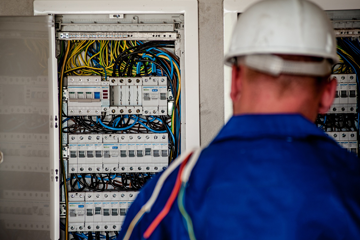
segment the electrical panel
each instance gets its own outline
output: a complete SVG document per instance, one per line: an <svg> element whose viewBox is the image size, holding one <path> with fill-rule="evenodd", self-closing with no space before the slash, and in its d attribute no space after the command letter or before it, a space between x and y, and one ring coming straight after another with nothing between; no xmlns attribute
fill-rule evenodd
<svg viewBox="0 0 360 240"><path fill-rule="evenodd" d="M145 22L150 19L130 14L123 16L123 21L129 21L127 32L113 32L119 26L118 19L107 16L83 16L82 20L75 15L66 15L56 16L55 20L59 26L55 34L59 74L58 79L59 101L61 120L59 126L62 179L63 184L60 193L60 210L61 214L60 227L67 236L98 239L102 236L114 237L120 229L128 208L137 196L138 191L155 174L164 170L181 153L181 83L183 67L183 60L181 53L184 47L182 40L184 26L181 15L163 15L170 23L164 24L162 19L156 26L139 23L134 24L134 19L141 19ZM96 17L96 24L90 33L88 26L83 25L84 21L91 25ZM144 27L139 33L138 24ZM156 29L149 32L149 28Z"/></svg>
<svg viewBox="0 0 360 240"><path fill-rule="evenodd" d="M359 40L360 34L359 30L360 26L358 22L353 20L355 18L360 17L360 10L348 10L346 11L327 11L329 18L331 18L337 40L337 51L340 61L332 67L332 74L329 78L337 80L337 88L333 104L326 115L319 115L316 121L317 126L322 129L332 138L337 141L339 145L351 152L358 154L359 152L359 95L358 97L359 87L360 59L358 56L360 49L360 44ZM351 15L353 19L348 19Z"/></svg>

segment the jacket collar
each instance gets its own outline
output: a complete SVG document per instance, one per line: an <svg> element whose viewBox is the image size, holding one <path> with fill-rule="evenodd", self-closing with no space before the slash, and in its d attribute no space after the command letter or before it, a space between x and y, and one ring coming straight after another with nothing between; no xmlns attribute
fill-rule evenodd
<svg viewBox="0 0 360 240"><path fill-rule="evenodd" d="M278 138L281 137L302 138L317 137L329 139L327 135L313 123L308 120L300 114L258 114L254 115L241 115L233 116L222 129L214 140L213 142L215 142L230 138L246 139L250 139L266 137L274 137Z"/></svg>

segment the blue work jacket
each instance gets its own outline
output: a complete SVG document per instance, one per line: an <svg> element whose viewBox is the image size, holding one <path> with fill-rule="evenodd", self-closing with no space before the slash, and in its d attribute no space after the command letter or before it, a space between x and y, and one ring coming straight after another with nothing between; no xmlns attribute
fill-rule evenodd
<svg viewBox="0 0 360 240"><path fill-rule="evenodd" d="M236 240L265 240L360 239L360 169L358 157L342 148L332 139L301 115L290 114L288 115L242 115L232 117L208 147L203 150L191 174L185 193L185 208L192 220L196 240ZM155 230L149 239L188 240L189 236L176 199L168 214ZM130 239L144 239L143 234L165 205L173 188L179 168L179 166L169 177L165 183L156 202L149 213L145 213L134 229ZM131 221L142 206L149 198L159 177L157 174L142 190L129 210L118 239L122 239Z"/></svg>

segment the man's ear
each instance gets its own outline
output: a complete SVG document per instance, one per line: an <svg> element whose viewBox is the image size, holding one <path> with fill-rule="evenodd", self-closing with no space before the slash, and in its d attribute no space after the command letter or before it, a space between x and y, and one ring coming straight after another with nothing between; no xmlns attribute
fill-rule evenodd
<svg viewBox="0 0 360 240"><path fill-rule="evenodd" d="M232 100L233 104L235 102L240 98L242 85L240 71L242 70L241 66L234 64L232 67L232 74L231 91L230 96Z"/></svg>
<svg viewBox="0 0 360 240"><path fill-rule="evenodd" d="M321 97L319 105L319 110L318 110L320 114L326 114L331 106L334 100L337 87L337 82L335 78L334 78L325 84Z"/></svg>

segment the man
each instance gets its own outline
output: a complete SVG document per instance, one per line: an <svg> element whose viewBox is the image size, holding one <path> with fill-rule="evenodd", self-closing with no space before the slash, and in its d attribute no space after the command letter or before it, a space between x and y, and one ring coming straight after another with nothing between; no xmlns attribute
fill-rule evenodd
<svg viewBox="0 0 360 240"><path fill-rule="evenodd" d="M357 157L346 151L313 124L318 113L326 113L333 101L336 89L336 80L329 80L332 64L337 61L336 44L331 25L325 14L318 6L304 0L267 0L254 5L242 14L235 29L226 63L232 65L232 78L231 95L234 115L210 144L200 152L188 153L178 159L163 173L147 184L129 210L118 239L269 239L360 239L360 169Z"/></svg>

